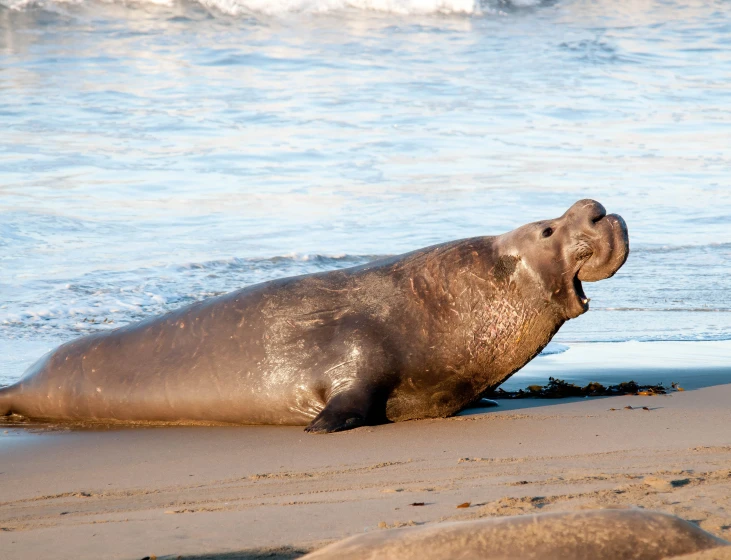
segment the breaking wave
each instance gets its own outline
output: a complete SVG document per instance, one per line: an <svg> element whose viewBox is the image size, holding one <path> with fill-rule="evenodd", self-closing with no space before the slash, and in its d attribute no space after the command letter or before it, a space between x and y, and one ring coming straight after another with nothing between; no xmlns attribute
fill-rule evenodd
<svg viewBox="0 0 731 560"><path fill-rule="evenodd" d="M195 3L209 10L235 16L259 15L274 16L297 13L318 14L351 11L366 11L408 15L452 14L459 15L480 15L487 12L492 13L501 9L525 8L539 5L543 0L495 0L490 2L483 0L195 0ZM89 5L85 0L0 0L0 5L13 10L28 10L36 8L54 9L59 7ZM149 5L172 7L177 4L178 0L144 0L128 1L118 1L131 8Z"/></svg>
<svg viewBox="0 0 731 560"><path fill-rule="evenodd" d="M292 254L256 259L235 258L125 271L94 271L72 279L35 280L25 286L27 296L0 305L0 332L6 339L24 339L42 336L66 338L117 327L153 315L164 313L194 302L272 279L360 265L376 259L382 255L351 255Z"/></svg>

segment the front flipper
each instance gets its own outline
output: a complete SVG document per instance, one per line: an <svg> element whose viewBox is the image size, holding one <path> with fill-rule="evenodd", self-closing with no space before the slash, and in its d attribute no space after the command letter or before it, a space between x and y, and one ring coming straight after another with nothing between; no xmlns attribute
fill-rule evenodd
<svg viewBox="0 0 731 560"><path fill-rule="evenodd" d="M374 388L360 385L355 385L331 397L324 408L304 430L310 433L329 433L342 431L365 425L368 421L376 392Z"/></svg>

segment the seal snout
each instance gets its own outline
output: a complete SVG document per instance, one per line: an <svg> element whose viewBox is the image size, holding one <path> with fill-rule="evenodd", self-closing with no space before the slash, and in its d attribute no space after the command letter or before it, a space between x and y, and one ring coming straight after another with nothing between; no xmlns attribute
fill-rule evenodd
<svg viewBox="0 0 731 560"><path fill-rule="evenodd" d="M599 203L595 201L591 201L591 203L588 214L590 220L593 226L606 217L607 213L605 208Z"/></svg>
<svg viewBox="0 0 731 560"><path fill-rule="evenodd" d="M594 282L613 276L626 260L629 253L629 243L627 227L623 219L618 214L608 214L604 206L595 200L586 199L576 202L561 218L567 223L572 241L569 246L569 259L573 260L575 268L571 286L574 297L569 299L568 310L570 316L578 316L588 310L590 300L583 291L582 281Z"/></svg>
<svg viewBox="0 0 731 560"><path fill-rule="evenodd" d="M626 261L629 254L629 243L628 230L625 222L622 217L616 214L608 214L598 219L593 225L593 230L587 235L587 242L591 250L591 255L582 265L578 271L578 280L592 282L602 280L613 276Z"/></svg>
<svg viewBox="0 0 731 560"><path fill-rule="evenodd" d="M595 200L589 199L583 199L572 205L562 218L570 224L575 242L575 257L578 265L576 282L581 281L597 281L611 277L625 262L629 252L629 243L627 227L623 219L618 214L608 214L604 206Z"/></svg>
<svg viewBox="0 0 731 560"><path fill-rule="evenodd" d="M581 225L590 226L599 222L608 214L605 208L601 203L591 199L582 199L573 204L562 217L567 218L571 221Z"/></svg>

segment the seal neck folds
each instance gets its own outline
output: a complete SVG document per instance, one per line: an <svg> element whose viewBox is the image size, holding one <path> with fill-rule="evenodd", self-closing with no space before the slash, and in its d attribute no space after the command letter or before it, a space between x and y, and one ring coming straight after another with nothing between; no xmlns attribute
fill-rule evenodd
<svg viewBox="0 0 731 560"><path fill-rule="evenodd" d="M471 386L475 394L498 384L542 350L565 320L563 314L544 292L541 276L525 265L520 255L499 253L498 237L479 237L434 248L427 255L418 255L410 268L409 287L418 303L418 313L429 314L430 319L417 319L414 323L428 326L426 346L430 349L430 355L424 358L425 363L442 363L444 369Z"/></svg>

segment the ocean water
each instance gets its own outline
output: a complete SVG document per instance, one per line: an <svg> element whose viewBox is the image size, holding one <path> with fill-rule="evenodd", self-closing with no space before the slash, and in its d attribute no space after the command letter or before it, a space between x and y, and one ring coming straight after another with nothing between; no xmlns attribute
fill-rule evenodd
<svg viewBox="0 0 731 560"><path fill-rule="evenodd" d="M152 1L0 0L0 357L0 384L12 382L43 352L79 335L110 328L270 278L350 266L447 240L503 232L529 221L558 216L578 198L594 197L629 222L632 252L626 265L610 280L584 285L593 309L562 328L553 352L583 343L649 344L731 340L731 3L727 0L696 1L524 0L246 0Z"/></svg>

